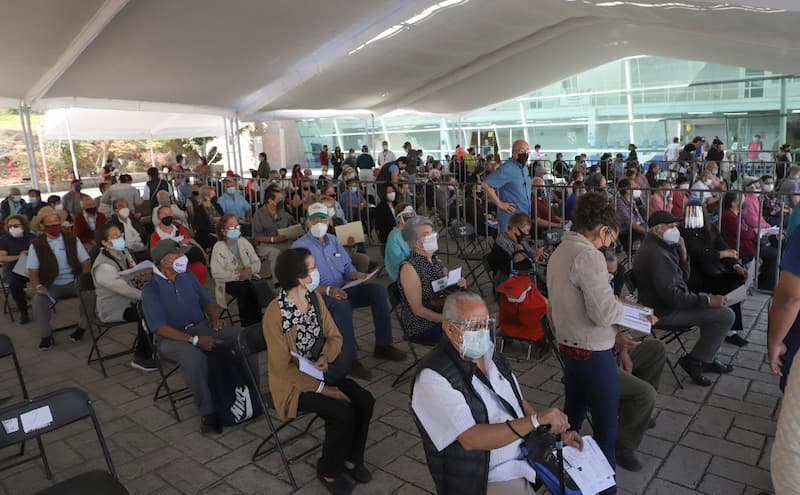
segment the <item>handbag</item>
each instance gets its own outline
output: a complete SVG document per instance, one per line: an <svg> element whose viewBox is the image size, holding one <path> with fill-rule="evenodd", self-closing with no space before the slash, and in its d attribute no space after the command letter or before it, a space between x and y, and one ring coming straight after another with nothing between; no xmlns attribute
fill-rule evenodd
<svg viewBox="0 0 800 495"><path fill-rule="evenodd" d="M347 346L342 345L340 352L335 361L329 362L328 369L324 374L324 382L329 385L334 385L339 382L347 376L351 368L354 357L352 352ZM321 334L309 351L309 359L316 361L321 356L326 340ZM319 322L321 313L316 296L311 296L311 303L315 310Z"/></svg>

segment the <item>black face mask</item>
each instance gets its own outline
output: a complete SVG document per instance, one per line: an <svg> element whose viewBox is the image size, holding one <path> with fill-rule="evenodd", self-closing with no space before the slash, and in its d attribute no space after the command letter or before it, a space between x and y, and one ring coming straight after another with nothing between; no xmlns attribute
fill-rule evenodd
<svg viewBox="0 0 800 495"><path fill-rule="evenodd" d="M97 208L93 208L95 207L91 208L87 208L85 209L86 213L93 215L97 212Z"/></svg>
<svg viewBox="0 0 800 495"><path fill-rule="evenodd" d="M527 153L519 153L517 157L517 161L522 165L526 164L530 155Z"/></svg>
<svg viewBox="0 0 800 495"><path fill-rule="evenodd" d="M199 196L199 191L192 191L192 196Z"/></svg>
<svg viewBox="0 0 800 495"><path fill-rule="evenodd" d="M172 216L165 216L167 217L163 217L161 220L162 225L169 226L171 226L174 220L174 217Z"/></svg>

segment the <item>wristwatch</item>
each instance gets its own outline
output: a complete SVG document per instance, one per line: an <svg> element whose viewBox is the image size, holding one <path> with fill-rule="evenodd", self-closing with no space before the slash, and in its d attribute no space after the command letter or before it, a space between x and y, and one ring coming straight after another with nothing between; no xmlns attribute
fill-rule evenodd
<svg viewBox="0 0 800 495"><path fill-rule="evenodd" d="M191 337L190 341L194 347L198 345L199 337L195 335Z"/></svg>
<svg viewBox="0 0 800 495"><path fill-rule="evenodd" d="M535 414L531 416L531 422L534 430L537 430L541 425L539 422L536 414Z"/></svg>

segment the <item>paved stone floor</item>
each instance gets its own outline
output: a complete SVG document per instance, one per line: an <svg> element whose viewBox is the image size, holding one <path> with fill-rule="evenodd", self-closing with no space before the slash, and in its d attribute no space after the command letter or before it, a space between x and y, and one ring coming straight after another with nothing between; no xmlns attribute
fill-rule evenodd
<svg viewBox="0 0 800 495"><path fill-rule="evenodd" d="M64 387L83 387L92 398L120 478L132 494L192 494L287 493L292 491L277 453L253 464L249 458L266 431L262 418L243 426L226 429L221 436L201 436L193 404L187 400L180 409L183 421L177 423L165 402L153 403L152 398L159 374L134 371L125 357L108 363L109 378L103 378L97 366L87 366L88 338L81 344L71 343L64 332L56 335L57 346L45 354L37 351L38 337L34 328L11 323L2 316L2 330L14 339L29 390L33 396ZM731 375L719 377L713 387L703 388L690 384L685 374L678 372L686 387L681 391L670 373L665 371L657 404L657 426L648 432L639 452L645 468L637 474L619 470L618 481L623 494L676 494L749 495L770 489L769 460L780 396L776 380L764 363L767 297L754 295L744 304L745 334L752 344L741 350L725 345L720 354L737 366ZM365 356L364 363L374 371L374 380L364 384L377 399L366 455L375 481L356 490L360 494L412 494L433 492L433 485L425 463L419 436L409 413L408 382L393 390L391 381L408 363L387 363ZM90 424L82 422L44 436L45 446L57 481L104 463ZM551 358L541 362L517 361L514 366L527 398L538 407L563 405L563 388L557 363ZM0 494L24 495L49 485L39 461L0 473ZM314 476L315 454L292 466L302 494L326 493ZM371 320L368 309L356 311L358 337L362 354L372 349ZM3 382L0 394L13 393L20 398L10 360L0 360ZM306 437L287 448L289 455L301 452L322 437L319 425ZM59 302L57 321L67 323L77 312L76 301ZM117 332L108 344L112 347L129 344L135 332L133 328Z"/></svg>

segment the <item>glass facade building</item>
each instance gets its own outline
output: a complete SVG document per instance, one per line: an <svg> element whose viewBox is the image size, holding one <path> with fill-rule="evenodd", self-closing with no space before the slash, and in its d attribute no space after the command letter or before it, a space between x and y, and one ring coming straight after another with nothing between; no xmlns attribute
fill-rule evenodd
<svg viewBox="0 0 800 495"><path fill-rule="evenodd" d="M405 141L438 158L451 153L457 144L475 147L484 154L496 147L505 158L514 139L525 138L531 146L539 144L552 160L559 151L568 159L579 153L595 156L607 151L627 153L628 143L637 144L640 159L662 154L667 144L678 136L683 144L696 136L723 139L727 151L744 150L759 134L764 151L777 150L781 143L800 143L800 78L766 71L694 61L641 56L623 59L600 66L517 98L457 116L408 114L371 120L343 119L309 119L296 122L306 158L313 165L323 144L359 150L364 143L372 149L386 139L397 152Z"/></svg>

